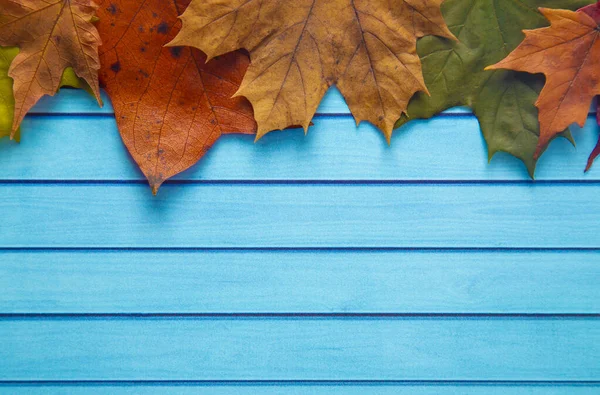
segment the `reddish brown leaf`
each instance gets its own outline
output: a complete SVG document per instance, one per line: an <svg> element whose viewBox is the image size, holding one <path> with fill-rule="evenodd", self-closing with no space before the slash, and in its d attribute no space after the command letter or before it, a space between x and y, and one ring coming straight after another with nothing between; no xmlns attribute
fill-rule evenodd
<svg viewBox="0 0 600 395"><path fill-rule="evenodd" d="M590 155L587 163L585 171L589 171L595 160L600 154L600 138L599 136L599 140L596 146ZM596 117L598 125L600 126L600 101L597 106L597 110Z"/></svg>
<svg viewBox="0 0 600 395"><path fill-rule="evenodd" d="M589 15L595 20L600 22L600 0L596 3L588 6L581 9L581 11L585 12ZM596 146L590 155L586 167L585 172L589 171L595 160L600 154L600 136L599 140ZM600 101L597 106L597 110L596 117L598 125L600 126Z"/></svg>
<svg viewBox="0 0 600 395"><path fill-rule="evenodd" d="M256 128L251 106L245 98L231 98L239 87L249 62L248 57L238 51L207 62L205 55L198 50L181 47L163 48L164 44L172 40L181 27L177 16L188 4L190 0L113 0L103 2L98 13L100 20L98 27L105 44L101 47L101 81L112 100L121 136L130 153L147 178L154 194L165 180L187 169L198 161L222 134L236 133L255 134Z"/></svg>

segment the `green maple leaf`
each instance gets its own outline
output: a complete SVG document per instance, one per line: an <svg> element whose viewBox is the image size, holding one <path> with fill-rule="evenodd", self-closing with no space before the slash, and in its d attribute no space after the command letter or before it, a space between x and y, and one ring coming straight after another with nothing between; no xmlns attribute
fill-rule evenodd
<svg viewBox="0 0 600 395"><path fill-rule="evenodd" d="M10 137L13 121L14 106L13 85L13 80L8 75L8 70L11 63L18 53L19 49L15 47L0 47L0 138L6 137ZM88 93L93 94L88 84L84 81L78 78L73 69L69 67L64 71L60 86L63 87L69 87L85 89ZM16 141L20 141L20 133L18 130L14 138Z"/></svg>
<svg viewBox="0 0 600 395"><path fill-rule="evenodd" d="M395 126L400 126L414 118L428 118L451 107L465 105L471 108L479 121L483 135L487 143L489 160L497 151L507 152L522 160L533 178L536 162L534 155L538 141L539 132L538 111L534 104L544 84L544 76L504 70L484 71L485 67L504 59L524 38L523 29L532 29L548 26L548 21L539 12L537 7L558 8L575 10L594 2L590 0L446 0L441 7L446 22L459 43L433 36L425 37L418 42L418 52L422 60L425 80L431 96L421 93L412 98L408 108L408 116L403 116ZM568 131L562 135L570 138Z"/></svg>

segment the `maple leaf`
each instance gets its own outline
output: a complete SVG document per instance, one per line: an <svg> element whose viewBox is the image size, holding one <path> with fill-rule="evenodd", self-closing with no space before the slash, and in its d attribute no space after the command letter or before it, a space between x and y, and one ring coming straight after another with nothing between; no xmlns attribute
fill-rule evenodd
<svg viewBox="0 0 600 395"><path fill-rule="evenodd" d="M583 126L586 120L591 102L595 95L600 94L600 33L599 29L600 17L595 4L576 11L543 8L539 9L551 23L550 27L525 31L525 40L503 60L487 68L492 69L504 68L534 73L543 73L546 77L546 82L536 103L539 110L540 134L536 155L540 153L542 149L557 133L573 123Z"/></svg>
<svg viewBox="0 0 600 395"><path fill-rule="evenodd" d="M249 61L247 56L237 51L206 63L206 55L195 49L178 47L164 48L164 44L170 41L181 26L177 16L190 0L116 0L104 2L98 12L100 19L98 28L104 41L101 51L102 68L100 73L101 81L112 100L121 137L131 155L147 178L155 195L165 180L189 168L199 160L222 134L238 133L255 134L256 128L250 103L245 98L230 98L239 87Z"/></svg>
<svg viewBox="0 0 600 395"><path fill-rule="evenodd" d="M27 112L43 95L54 95L59 89L63 73L67 67L72 67L76 74L88 83L99 103L101 103L97 72L100 66L97 51L100 40L99 36L92 22L96 5L90 0L0 0L0 46L18 46L21 50L10 65L8 76L13 77L14 109L12 132L13 136Z"/></svg>
<svg viewBox="0 0 600 395"><path fill-rule="evenodd" d="M13 80L8 75L8 71L11 63L19 52L19 49L15 47L0 47L0 138L11 136L12 130L14 110ZM83 80L77 77L72 68L68 67L64 72L61 79L60 87L82 88L92 95L94 94L88 84ZM13 139L20 142L20 127L14 134Z"/></svg>
<svg viewBox="0 0 600 395"><path fill-rule="evenodd" d="M588 159L587 164L585 170L585 172L589 171L597 157L600 156L600 136L597 144L590 155ZM597 123L600 127L600 101L597 105L596 117Z"/></svg>
<svg viewBox="0 0 600 395"><path fill-rule="evenodd" d="M523 161L532 177L537 161L534 157L539 137L538 111L534 104L543 86L544 80L542 76L507 70L484 71L485 67L506 57L524 38L523 29L547 26L548 22L537 9L543 5L553 7L575 9L588 4L589 0L447 0L442 6L442 13L448 25L459 41L452 41L432 36L420 39L417 48L422 60L425 80L432 96L419 93L410 101L407 113L396 125L400 126L413 119L430 117L452 107L465 105L471 108L479 121L483 136L487 143L489 160L499 151L510 153Z"/></svg>
<svg viewBox="0 0 600 395"><path fill-rule="evenodd" d="M353 0L194 0L182 16L183 29L169 45L187 45L202 49L209 58L238 49L248 49L252 62L237 94L248 98L253 106L258 125L257 139L272 130L283 129L292 125L301 125L306 131L324 94L331 85L336 84L343 95L356 121L366 120L381 128L389 141L394 124L415 92L427 90L422 75L420 61L416 53L416 38L431 34L454 38L446 26L440 11L441 0L402 0L386 1Z"/></svg>

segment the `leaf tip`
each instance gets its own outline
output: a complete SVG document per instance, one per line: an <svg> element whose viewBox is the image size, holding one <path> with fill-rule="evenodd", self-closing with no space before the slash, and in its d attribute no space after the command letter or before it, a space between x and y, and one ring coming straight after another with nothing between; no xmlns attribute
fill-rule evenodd
<svg viewBox="0 0 600 395"><path fill-rule="evenodd" d="M13 128L10 134L10 140L14 140L18 142L20 142L20 126L18 123L15 127L14 125Z"/></svg>
<svg viewBox="0 0 600 395"><path fill-rule="evenodd" d="M153 196L157 195L160 188L165 180L161 177L153 176L147 176L148 182L152 192Z"/></svg>
<svg viewBox="0 0 600 395"><path fill-rule="evenodd" d="M170 41L165 44L164 47L171 47L180 46L179 41L179 34L178 34Z"/></svg>
<svg viewBox="0 0 600 395"><path fill-rule="evenodd" d="M263 137L268 133L270 132L264 130L258 129L255 136L254 143L258 142Z"/></svg>
<svg viewBox="0 0 600 395"><path fill-rule="evenodd" d="M600 154L600 139L597 145L592 152L589 157L587 163L584 173L587 173L591 168L595 160Z"/></svg>
<svg viewBox="0 0 600 395"><path fill-rule="evenodd" d="M444 28L444 34L441 36L452 41L456 42L460 42L460 41L450 30L447 26L445 27Z"/></svg>
<svg viewBox="0 0 600 395"><path fill-rule="evenodd" d="M537 160L538 159L534 160L532 164L525 163L525 165L527 169L528 174L531 179L531 180L535 181L535 176L536 164Z"/></svg>
<svg viewBox="0 0 600 395"><path fill-rule="evenodd" d="M304 131L304 135L306 136L308 134L309 128L312 124L312 122L308 121L310 122L305 123L302 127Z"/></svg>
<svg viewBox="0 0 600 395"><path fill-rule="evenodd" d="M385 130L384 133L385 138L388 145L389 146L391 146L392 138L393 131L389 131Z"/></svg>

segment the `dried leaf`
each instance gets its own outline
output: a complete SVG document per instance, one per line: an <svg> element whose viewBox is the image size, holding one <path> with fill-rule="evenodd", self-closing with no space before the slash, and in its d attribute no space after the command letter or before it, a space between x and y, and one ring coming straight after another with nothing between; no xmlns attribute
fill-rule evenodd
<svg viewBox="0 0 600 395"><path fill-rule="evenodd" d="M548 22L538 10L539 6L576 9L588 4L590 0L448 0L442 4L443 15L451 30L459 38L458 42L431 36L419 40L417 47L422 60L425 80L432 96L417 93L408 106L408 117L403 117L396 126L400 126L412 119L429 118L449 108L464 105L470 107L479 121L490 159L498 152L508 152L523 161L532 177L537 162L534 158L539 136L538 111L534 104L543 86L544 76L506 70L484 71L485 67L506 57L524 38L523 29L547 26Z"/></svg>
<svg viewBox="0 0 600 395"><path fill-rule="evenodd" d="M421 70L421 64L416 52L416 38L431 34L453 38L445 24L440 11L441 0L397 0L393 1L347 0L194 0L182 16L183 29L170 45L189 45L203 50L209 58L241 48L249 51L252 62L237 94L248 98L253 105L258 125L258 138L273 130L299 125L307 129L328 86L336 84L344 96L357 122L367 120L379 127L389 140L395 122L405 110L409 100L416 91L426 91Z"/></svg>
<svg viewBox="0 0 600 395"><path fill-rule="evenodd" d="M190 0L115 0L104 2L98 13L100 20L98 28L104 41L101 51L101 80L113 102L120 134L130 153L147 178L154 194L165 180L187 169L200 159L222 134L239 133L254 134L256 129L251 106L244 98L231 98L238 88L248 65L248 57L241 53L232 53L206 63L206 56L196 49L176 47L164 48L164 44L173 38L180 26L177 16Z"/></svg>
<svg viewBox="0 0 600 395"><path fill-rule="evenodd" d="M557 134L573 123L583 126L586 120L591 102L595 95L600 94L600 33L599 29L600 15L594 12L596 4L576 12L543 8L539 9L551 23L550 27L525 31L526 38L508 57L487 69L509 69L534 73L543 73L546 77L546 83L536 103L539 110L540 134L536 155L538 155L548 142Z"/></svg>
<svg viewBox="0 0 600 395"><path fill-rule="evenodd" d="M12 128L13 136L25 115L42 96L55 94L59 89L64 71L68 67L72 67L76 74L88 83L99 103L101 103L97 72L100 66L97 51L100 39L92 20L96 7L92 0L0 0L0 46L17 46L21 49L10 66L8 75L14 79L13 87L15 106Z"/></svg>
<svg viewBox="0 0 600 395"><path fill-rule="evenodd" d="M15 47L0 47L0 138L7 137L11 135L14 111L13 80L8 75L8 71L11 63L18 53L19 49ZM64 72L61 80L60 87L65 87L80 88L85 90L89 93L93 95L90 87L85 81L77 77L72 68L68 67ZM20 127L12 138L18 142L20 139Z"/></svg>
<svg viewBox="0 0 600 395"><path fill-rule="evenodd" d="M600 156L600 136L597 144L590 155L585 169L585 172L589 171L597 157ZM600 127L600 101L597 105L597 109L596 116L597 123Z"/></svg>

